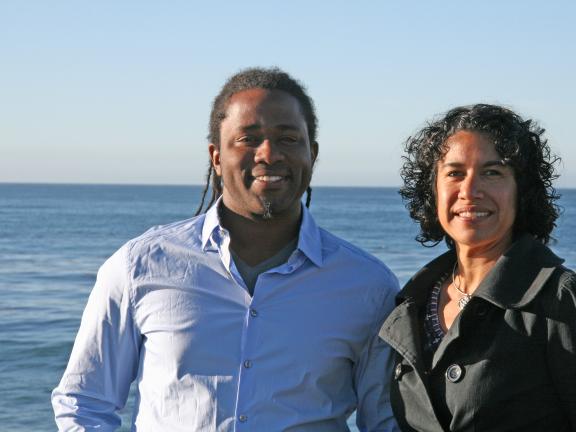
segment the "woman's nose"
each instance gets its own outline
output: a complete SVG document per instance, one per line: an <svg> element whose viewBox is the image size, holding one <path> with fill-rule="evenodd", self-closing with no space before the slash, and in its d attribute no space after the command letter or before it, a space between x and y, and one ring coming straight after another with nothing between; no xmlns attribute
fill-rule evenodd
<svg viewBox="0 0 576 432"><path fill-rule="evenodd" d="M470 174L460 183L459 197L460 199L471 200L478 199L483 197L483 193L481 181L476 175Z"/></svg>

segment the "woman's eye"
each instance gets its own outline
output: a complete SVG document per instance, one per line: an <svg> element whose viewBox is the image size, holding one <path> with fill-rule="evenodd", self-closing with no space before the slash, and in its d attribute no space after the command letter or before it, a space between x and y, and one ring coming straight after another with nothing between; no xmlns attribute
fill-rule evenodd
<svg viewBox="0 0 576 432"><path fill-rule="evenodd" d="M460 171L449 171L447 174L448 177L459 177L464 175L464 173Z"/></svg>
<svg viewBox="0 0 576 432"><path fill-rule="evenodd" d="M500 171L496 170L486 170L484 173L485 176L490 177L500 176L501 175Z"/></svg>

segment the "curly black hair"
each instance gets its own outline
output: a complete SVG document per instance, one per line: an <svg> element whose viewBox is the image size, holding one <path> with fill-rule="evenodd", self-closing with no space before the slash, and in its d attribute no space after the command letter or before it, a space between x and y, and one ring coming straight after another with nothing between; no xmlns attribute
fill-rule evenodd
<svg viewBox="0 0 576 432"><path fill-rule="evenodd" d="M405 144L405 153L401 174L404 183L399 192L411 216L420 226L420 233L416 236L416 240L426 246L435 246L444 239L451 249L454 245L452 240L444 231L438 220L436 202L436 184L437 164L448 151L446 144L448 138L457 132L463 130L482 133L493 141L497 152L513 169L517 186L518 196L516 218L514 224L514 235L521 233L529 233L544 244L548 243L561 209L556 203L560 196L551 184L557 177L555 166L561 159L553 154L543 136L544 129L531 119L525 120L511 110L500 106L485 104L475 105L458 107L449 111L441 118L428 124L416 134L408 138Z"/></svg>
<svg viewBox="0 0 576 432"><path fill-rule="evenodd" d="M251 68L243 70L229 78L213 102L210 118L208 139L210 143L220 147L220 130L222 121L226 118L226 111L229 99L235 94L245 90L256 88L271 90L280 90L289 94L298 100L307 125L310 143L316 142L317 132L317 119L313 102L306 92L305 87L301 83L279 68ZM212 185L212 196L205 208L209 208L222 194L222 187L221 178L217 175L210 161L206 178L206 183L196 215L202 213L205 199L208 190ZM306 207L310 205L312 189L308 186L307 190Z"/></svg>

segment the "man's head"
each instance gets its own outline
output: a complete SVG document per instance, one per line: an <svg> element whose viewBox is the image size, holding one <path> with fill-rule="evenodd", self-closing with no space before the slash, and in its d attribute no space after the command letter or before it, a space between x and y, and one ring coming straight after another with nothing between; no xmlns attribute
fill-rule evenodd
<svg viewBox="0 0 576 432"><path fill-rule="evenodd" d="M212 195L208 207L221 195L232 209L266 217L299 207L299 201L304 191L308 189L308 205L310 196L309 183L313 165L316 159L318 148L316 141L317 121L313 103L300 83L278 68L268 69L253 68L245 70L231 77L214 100L210 120L209 146L210 162L206 187L197 213L201 213L207 189L212 185Z"/></svg>

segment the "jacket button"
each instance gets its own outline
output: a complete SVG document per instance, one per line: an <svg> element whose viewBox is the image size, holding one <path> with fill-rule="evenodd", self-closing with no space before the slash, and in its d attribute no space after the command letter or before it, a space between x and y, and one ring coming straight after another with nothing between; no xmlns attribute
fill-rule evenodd
<svg viewBox="0 0 576 432"><path fill-rule="evenodd" d="M445 374L447 379L452 382L455 383L461 380L461 379L463 375L463 371L462 367L457 364L453 364L448 367Z"/></svg>
<svg viewBox="0 0 576 432"><path fill-rule="evenodd" d="M399 380L402 375L403 370L402 369L402 364L400 363L398 363L395 368L394 374L394 378L395 380Z"/></svg>

